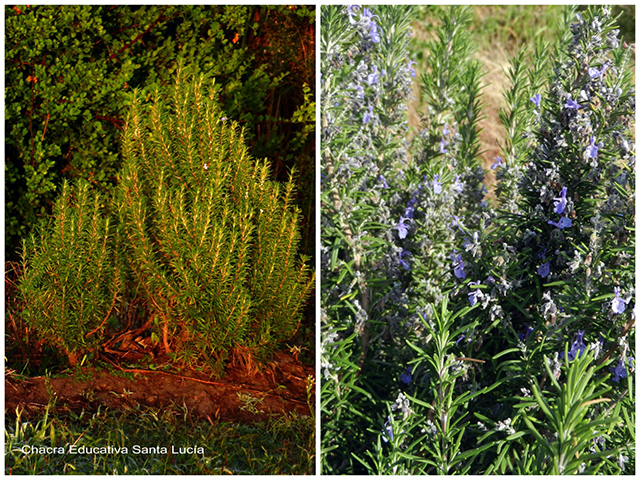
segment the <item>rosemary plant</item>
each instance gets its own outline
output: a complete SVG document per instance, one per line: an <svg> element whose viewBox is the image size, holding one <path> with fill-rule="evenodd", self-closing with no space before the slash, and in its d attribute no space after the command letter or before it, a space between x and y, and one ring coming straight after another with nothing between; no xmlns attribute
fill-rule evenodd
<svg viewBox="0 0 640 480"><path fill-rule="evenodd" d="M411 149L398 150L403 135L393 120L368 109L371 81L378 72L367 63L383 42L395 43L383 65L400 65L409 54L407 44L384 34L409 24L409 17L390 28L383 21L388 8L351 6L323 8L323 220L322 343L323 473L422 474L560 474L633 472L635 463L634 366L634 209L635 151L632 134L635 94L629 71L630 49L621 41L608 8L589 8L583 15L568 7L556 42L520 49L507 74L513 85L505 91L506 108L499 114L508 138L492 167L498 180L496 210L485 202L484 170L480 167L477 123L481 115L480 67L469 59L471 9L444 6L433 41L427 42L421 88L428 107ZM374 140L379 132L392 132L397 140L378 146ZM403 96L393 88L385 94L396 100Z"/></svg>
<svg viewBox="0 0 640 480"><path fill-rule="evenodd" d="M187 363L207 362L218 370L228 359L241 362L251 369L253 360L269 354L278 342L290 338L296 331L301 319L301 309L315 277L297 251L299 242L298 211L291 201L294 181L282 185L269 179L269 164L250 158L238 125L226 118L217 103L215 84L205 85L205 77L192 78L180 71L171 94L166 98L157 90L151 103L143 102L139 93L134 96L123 139L124 167L120 178L119 211L126 235L129 264L144 292L153 315L154 338L162 342L167 353L172 352Z"/></svg>
<svg viewBox="0 0 640 480"><path fill-rule="evenodd" d="M516 453L531 444L539 458L529 473L576 473L603 470L616 474L626 469L622 458L632 458L633 426L620 422L615 404L626 404L626 414L633 416L633 382L623 387L620 382L633 368L634 311L626 306L634 296L634 198L635 160L630 128L635 109L635 92L628 73L629 50L620 41L607 7L579 14L569 8L564 29L569 32L560 43L544 88L538 83L539 91L513 90L514 104L527 106L533 114L531 128L522 128L527 144L520 146L520 157L510 156L505 168L522 171L517 177L517 202L503 198L504 209L490 228L480 232L481 250L466 250L461 257L467 272L466 280L460 279L453 295L462 304L479 302L481 327L462 352L469 354L480 346L476 357L492 364L491 368L478 368L476 381L505 380L503 386L486 397L486 413L474 412L511 434L495 443L499 448L483 457L490 472L510 473ZM606 373L614 373L608 381L611 392L591 404L592 398L582 397L588 418L609 425L604 432L596 428L579 428L570 441L582 445L589 443L591 451L573 450L577 463L556 458L540 461L540 450L548 449L540 439L563 433L547 424L540 437L517 400L538 390L538 404L527 407L540 413L546 393L534 383L556 383L565 390L572 376L562 377L561 366L590 351L597 365L609 368L584 369L584 389L600 386ZM551 411L559 423L569 421L575 412L555 401ZM600 461L621 454L620 462ZM611 436L612 432L622 429L622 435ZM531 118L531 112L521 118Z"/></svg>
<svg viewBox="0 0 640 480"><path fill-rule="evenodd" d="M104 207L106 198L91 192L88 182L80 182L72 187L65 181L61 193L54 206L53 220L23 242L22 257L23 273L19 281L19 288L24 308L22 312L23 319L44 341L66 355L70 364L74 365L102 342L105 331L110 325L116 304L122 294L123 280L122 261L118 253L117 238L113 222Z"/></svg>
<svg viewBox="0 0 640 480"><path fill-rule="evenodd" d="M322 211L321 223L322 233L321 259L322 265L322 346L321 357L324 379L322 386L322 449L323 473L350 471L355 458L344 453L363 450L369 441L367 429L386 408L378 399L388 396L388 392L376 386L386 383L390 371L377 368L369 373L377 378L367 384L362 382L370 351L379 352L377 344L388 325L382 316L389 294L396 288L390 272L398 269L398 252L393 248L392 211L403 199L388 193L389 187L402 177L407 158L405 139L407 129L406 106L414 73L407 51L413 7L399 7L323 6L321 31Z"/></svg>

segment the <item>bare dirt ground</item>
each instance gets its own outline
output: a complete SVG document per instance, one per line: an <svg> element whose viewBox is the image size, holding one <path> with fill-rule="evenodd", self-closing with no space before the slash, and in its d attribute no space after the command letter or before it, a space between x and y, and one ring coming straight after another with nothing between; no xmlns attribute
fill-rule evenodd
<svg viewBox="0 0 640 480"><path fill-rule="evenodd" d="M174 406L186 408L193 415L211 421L221 420L239 422L251 422L261 420L271 415L293 412L299 415L310 415L307 400L307 377L315 375L314 366L304 364L289 353L278 353L273 361L262 367L260 371L249 374L241 369L229 370L224 378L213 380L203 373L195 371L184 371L177 373L123 367L111 361L113 368L110 372L92 367L86 367L74 372L73 376L52 378L42 376L22 379L12 374L5 374L5 412L14 412L19 407L24 408L24 414L39 415L54 398L56 410L61 411L95 410L100 406L124 411L134 409L140 404L158 409ZM311 398L316 398L312 391Z"/></svg>

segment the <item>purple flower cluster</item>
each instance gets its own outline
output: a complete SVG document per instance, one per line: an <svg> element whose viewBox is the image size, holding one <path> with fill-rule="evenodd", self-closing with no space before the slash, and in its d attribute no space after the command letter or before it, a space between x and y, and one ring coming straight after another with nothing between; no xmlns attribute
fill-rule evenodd
<svg viewBox="0 0 640 480"><path fill-rule="evenodd" d="M610 368L610 371L615 375L612 379L614 382L619 383L621 379L628 377L627 369L625 365L624 359L621 359L616 367ZM633 357L629 357L628 360L629 370L633 372L635 361Z"/></svg>
<svg viewBox="0 0 640 480"><path fill-rule="evenodd" d="M624 313L626 305L629 303L630 299L624 299L620 298L620 287L614 287L614 298L612 302L612 311L616 314L620 314Z"/></svg>
<svg viewBox="0 0 640 480"><path fill-rule="evenodd" d="M363 8L359 5L347 5L347 14L349 19L349 23L358 29L362 35L375 44L380 42L379 27L375 20L378 16L373 14L372 10L368 8ZM362 11L358 18L358 13L361 9Z"/></svg>
<svg viewBox="0 0 640 480"><path fill-rule="evenodd" d="M568 353L568 360L571 361L578 357L586 350L586 346L584 343L583 339L585 332L579 330L576 339L573 343ZM561 358L564 358L564 352L560 353Z"/></svg>

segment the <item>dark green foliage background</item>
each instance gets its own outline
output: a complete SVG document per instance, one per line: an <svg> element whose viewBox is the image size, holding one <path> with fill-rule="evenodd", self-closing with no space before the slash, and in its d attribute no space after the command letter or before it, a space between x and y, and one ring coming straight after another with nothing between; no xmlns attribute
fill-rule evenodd
<svg viewBox="0 0 640 480"><path fill-rule="evenodd" d="M195 70L212 74L221 88L220 100L223 110L246 129L246 137L255 158L269 157L276 180L286 180L290 168L296 166L299 203L303 215L302 250L313 257L315 240L314 221L314 158L315 10L313 6L68 6L5 6L5 127L6 131L5 186L5 239L7 260L17 260L20 238L26 237L38 222L48 217L63 180L86 179L105 193L112 188L121 163L120 136L130 92L135 87L150 92L157 86L171 84L178 62L183 61Z"/></svg>

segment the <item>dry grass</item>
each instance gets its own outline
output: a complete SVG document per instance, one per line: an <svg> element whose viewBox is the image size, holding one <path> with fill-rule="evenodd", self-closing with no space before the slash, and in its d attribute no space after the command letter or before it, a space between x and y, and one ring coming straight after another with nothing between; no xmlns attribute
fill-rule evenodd
<svg viewBox="0 0 640 480"><path fill-rule="evenodd" d="M556 19L561 16L562 6L524 6L505 5L501 6L474 6L475 21L471 28L478 47L473 57L482 64L484 75L481 82L482 87L483 118L479 123L480 128L481 156L482 164L488 171L485 177L485 184L490 191L495 181L494 172L489 169L496 156L500 156L500 144L504 141L505 133L498 116L499 109L504 107L503 90L509 86L505 70L509 65L509 60L519 44L530 42L535 36L542 35L549 38L553 30L552 21L554 15ZM428 7L423 10L423 20L414 24L414 38L418 44L433 38L434 34L429 27L438 21L434 9ZM419 82L414 82L413 100L409 107L409 125L415 129L420 127L420 112L425 110L426 106L420 99L420 91ZM423 71L418 63L417 67L418 79Z"/></svg>
<svg viewBox="0 0 640 480"><path fill-rule="evenodd" d="M485 184L491 193L495 180L494 172L489 169L496 156L500 155L500 146L504 141L505 133L498 116L498 111L505 106L502 92L510 86L505 71L509 66L509 59L514 55L517 48L523 44L532 45L535 39L541 37L549 41L554 40L557 30L557 22L562 21L564 6L560 5L543 6L538 5L473 6L474 21L470 28L473 33L477 49L473 57L482 64L484 73L481 83L482 87L483 119L479 122L482 164L488 171L485 177ZM424 42L436 37L431 27L438 22L437 7L427 6L422 8L421 21L415 22L413 38L417 45L423 46ZM416 130L420 128L420 112L426 111L426 105L421 101L419 81L415 81L413 91L413 101L409 106L409 125ZM622 11L620 23L624 35L630 42L635 40L634 32L624 27L624 22L635 16L635 7L614 7L614 15ZM415 65L418 80L424 69L424 65Z"/></svg>

